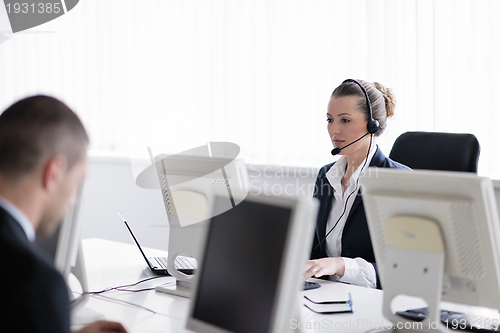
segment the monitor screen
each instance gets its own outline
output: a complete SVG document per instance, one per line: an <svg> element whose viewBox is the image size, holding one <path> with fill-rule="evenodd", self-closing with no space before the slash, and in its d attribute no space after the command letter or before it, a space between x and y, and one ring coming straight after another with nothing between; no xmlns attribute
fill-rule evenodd
<svg viewBox="0 0 500 333"><path fill-rule="evenodd" d="M274 305L276 300L282 261L284 257L285 245L291 222L292 208L246 200L234 208L212 218L207 237L203 260L203 269L200 273L193 314L194 318L232 332L266 332L270 330ZM222 204L217 201L215 205Z"/></svg>
<svg viewBox="0 0 500 333"><path fill-rule="evenodd" d="M62 221L61 224L57 226L53 233L44 236L38 235L36 236L35 243L36 246L48 255L52 262L54 264L59 237Z"/></svg>
<svg viewBox="0 0 500 333"><path fill-rule="evenodd" d="M79 229L79 211L83 189L83 184L78 189L76 195L76 200L75 204L67 209L62 221L53 233L44 237L37 235L35 242L36 246L48 255L56 268L63 276L67 283L69 282L69 275L73 274L81 284L82 292L87 292L88 290L85 272L85 268L80 246L81 245ZM75 295L70 295L72 307L74 309L82 305L88 299L88 295L85 294L75 299Z"/></svg>

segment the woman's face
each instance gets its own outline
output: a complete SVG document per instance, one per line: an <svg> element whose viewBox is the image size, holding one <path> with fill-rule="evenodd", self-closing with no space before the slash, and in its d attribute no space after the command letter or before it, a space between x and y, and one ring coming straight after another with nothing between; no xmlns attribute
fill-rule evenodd
<svg viewBox="0 0 500 333"><path fill-rule="evenodd" d="M348 96L338 97L332 96L328 104L327 113L327 128L334 148L341 148L358 139L367 133L367 121L363 113L357 109L358 102L358 98L353 96ZM365 155L369 144L370 136L366 135L363 139L341 151L339 155L349 155L362 150Z"/></svg>

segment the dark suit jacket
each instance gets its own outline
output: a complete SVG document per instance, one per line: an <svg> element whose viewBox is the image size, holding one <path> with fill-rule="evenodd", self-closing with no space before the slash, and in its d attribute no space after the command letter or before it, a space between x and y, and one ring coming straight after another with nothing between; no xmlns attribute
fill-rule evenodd
<svg viewBox="0 0 500 333"><path fill-rule="evenodd" d="M10 214L0 207L0 262L2 266L2 272L0 276L0 285L2 289L0 296L1 303L0 322L2 329L7 328L4 332L45 332L49 333L70 332L70 308L68 291L64 279L45 256L39 252L32 243L30 243L23 229Z"/></svg>
<svg viewBox="0 0 500 333"><path fill-rule="evenodd" d="M341 256L351 258L360 257L373 264L376 272L378 271L375 263L375 259L361 195L358 193L347 218L342 235L342 242ZM335 162L321 168L318 174L315 186L314 197L320 200L320 204L312 250L311 259L317 259L327 257L326 252L326 243L324 240L326 232L326 227L329 215L332 208L332 201L334 194L334 190L327 179L325 175ZM369 167L400 168L409 169L408 167L392 160L386 157L377 146ZM380 288L379 278L377 273L377 288Z"/></svg>

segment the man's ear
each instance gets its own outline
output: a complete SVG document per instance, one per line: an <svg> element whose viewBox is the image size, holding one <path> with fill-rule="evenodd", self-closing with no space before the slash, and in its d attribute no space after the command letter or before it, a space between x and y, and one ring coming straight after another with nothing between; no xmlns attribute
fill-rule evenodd
<svg viewBox="0 0 500 333"><path fill-rule="evenodd" d="M52 157L45 165L43 172L43 187L46 191L50 193L54 193L58 189L59 185L62 181L66 171L67 166L67 162L66 158L62 155L59 154Z"/></svg>

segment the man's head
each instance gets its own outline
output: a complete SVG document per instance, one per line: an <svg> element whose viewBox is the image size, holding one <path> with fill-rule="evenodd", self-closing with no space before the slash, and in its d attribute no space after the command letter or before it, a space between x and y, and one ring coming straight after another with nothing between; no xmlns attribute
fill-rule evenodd
<svg viewBox="0 0 500 333"><path fill-rule="evenodd" d="M34 96L15 103L0 115L0 179L3 186L10 189L23 188L27 192L24 204L33 208L33 215L39 221L32 221L35 225L38 233L46 234L51 231L62 216L77 187L81 182L85 174L87 149L89 140L86 132L79 118L63 103L53 98L45 96ZM31 199L36 202L25 202Z"/></svg>

